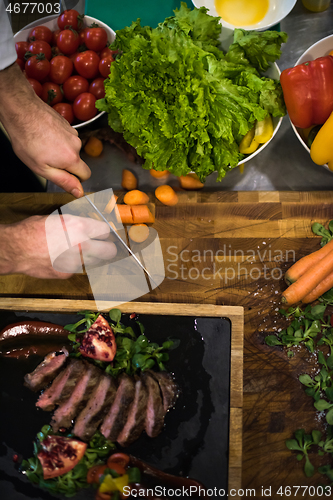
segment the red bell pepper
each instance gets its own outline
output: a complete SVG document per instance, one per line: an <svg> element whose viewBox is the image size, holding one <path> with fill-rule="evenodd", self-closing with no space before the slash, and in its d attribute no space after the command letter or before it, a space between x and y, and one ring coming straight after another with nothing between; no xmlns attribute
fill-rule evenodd
<svg viewBox="0 0 333 500"><path fill-rule="evenodd" d="M281 73L280 80L286 106L290 119L295 126L301 128L307 128L313 125L322 124L327 120L333 110L333 57L329 55L315 59L285 70Z"/></svg>

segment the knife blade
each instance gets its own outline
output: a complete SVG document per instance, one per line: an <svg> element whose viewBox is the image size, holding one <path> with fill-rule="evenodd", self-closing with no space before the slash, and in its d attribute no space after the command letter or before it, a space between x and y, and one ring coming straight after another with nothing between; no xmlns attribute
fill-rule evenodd
<svg viewBox="0 0 333 500"><path fill-rule="evenodd" d="M105 217L92 201L87 195L83 195L87 200L89 203L108 226L113 234L116 236L119 241L134 259L135 261L154 284L157 288L158 287L157 283L154 280L148 271L143 265L130 248L119 235Z"/></svg>

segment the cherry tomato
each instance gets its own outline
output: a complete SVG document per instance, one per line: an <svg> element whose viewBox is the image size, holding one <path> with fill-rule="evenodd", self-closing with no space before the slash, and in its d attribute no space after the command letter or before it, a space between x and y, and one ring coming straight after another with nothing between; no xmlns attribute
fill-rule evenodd
<svg viewBox="0 0 333 500"><path fill-rule="evenodd" d="M111 55L107 56L103 59L100 60L99 65L99 71L101 75L105 78L109 76L110 72L111 63L113 62L113 59Z"/></svg>
<svg viewBox="0 0 333 500"><path fill-rule="evenodd" d="M76 52L79 46L80 42L79 36L77 32L70 29L66 29L62 31L61 31L58 37L57 42L57 46L62 53L66 55L68 55L72 54Z"/></svg>
<svg viewBox="0 0 333 500"><path fill-rule="evenodd" d="M60 28L58 29L54 31L53 30L53 34L51 44L52 46L56 46L57 44L57 40L59 35L62 30Z"/></svg>
<svg viewBox="0 0 333 500"><path fill-rule="evenodd" d="M41 97L42 91L42 84L38 81L35 79L31 78L27 78L28 82L30 83L38 97Z"/></svg>
<svg viewBox="0 0 333 500"><path fill-rule="evenodd" d="M74 30L78 30L82 25L82 19L78 11L74 9L68 9L61 13L57 21L58 27L63 30L66 27L71 26Z"/></svg>
<svg viewBox="0 0 333 500"><path fill-rule="evenodd" d="M36 54L43 53L48 60L50 60L52 56L52 52L50 44L46 42L43 40L37 40L35 41L34 41L29 44L28 51L32 53L32 54Z"/></svg>
<svg viewBox="0 0 333 500"><path fill-rule="evenodd" d="M84 41L86 46L89 50L93 50L97 52L101 51L106 46L107 42L107 33L104 28L98 27L91 27L85 32Z"/></svg>
<svg viewBox="0 0 333 500"><path fill-rule="evenodd" d="M61 115L62 115L71 125L74 120L73 108L71 104L62 102L60 103L53 105L53 109L59 113Z"/></svg>
<svg viewBox="0 0 333 500"><path fill-rule="evenodd" d="M88 470L87 477L87 483L90 484L95 483L99 484L99 480L102 476L103 475L105 470L107 467L107 465L97 465L92 467Z"/></svg>
<svg viewBox="0 0 333 500"><path fill-rule="evenodd" d="M15 43L15 47L17 55L18 58L23 60L26 52L27 52L29 48L29 44L28 42L20 41L22 42L17 42Z"/></svg>
<svg viewBox="0 0 333 500"><path fill-rule="evenodd" d="M18 58L17 57L16 62L19 66L22 71L25 69L25 61L22 59Z"/></svg>
<svg viewBox="0 0 333 500"><path fill-rule="evenodd" d="M97 112L97 108L95 106L96 99L94 95L88 92L86 92L79 95L75 100L73 104L73 110L75 117L82 121L86 121L89 120L95 116Z"/></svg>
<svg viewBox="0 0 333 500"><path fill-rule="evenodd" d="M49 75L50 71L50 63L43 54L38 54L32 56L26 61L25 66L26 75L31 78L33 78L39 81L43 80L43 79Z"/></svg>
<svg viewBox="0 0 333 500"><path fill-rule="evenodd" d="M71 60L67 57L62 55L58 55L52 59L50 63L51 65L49 77L52 82L59 84L63 84L71 75L73 68L73 64Z"/></svg>
<svg viewBox="0 0 333 500"><path fill-rule="evenodd" d="M51 44L52 39L53 35L51 30L46 26L38 26L34 28L30 31L29 38L28 36L29 41L39 40L43 40L50 44Z"/></svg>
<svg viewBox="0 0 333 500"><path fill-rule="evenodd" d="M79 75L73 75L66 80L63 85L63 90L65 98L70 101L74 101L78 95L88 91L89 87L89 83L87 79Z"/></svg>
<svg viewBox="0 0 333 500"><path fill-rule="evenodd" d="M89 50L79 53L76 58L74 64L76 71L82 76L88 79L94 79L98 74L98 68L100 59L96 52Z"/></svg>
<svg viewBox="0 0 333 500"><path fill-rule="evenodd" d="M108 47L105 47L100 53L100 59L102 59L108 56L111 56L115 61L116 55L117 55L119 51L117 50L112 50Z"/></svg>
<svg viewBox="0 0 333 500"><path fill-rule="evenodd" d="M116 463L121 465L124 467L128 466L130 461L130 459L129 455L126 454L121 452L116 452L118 453L114 453L108 458L107 463L108 467L111 468L113 467L109 466L109 463Z"/></svg>
<svg viewBox="0 0 333 500"><path fill-rule="evenodd" d="M120 475L124 475L126 472L125 468L120 464L115 462L113 462L109 459L108 458L107 464L108 468L112 469L113 470Z"/></svg>
<svg viewBox="0 0 333 500"><path fill-rule="evenodd" d="M79 32L80 44L81 45L83 45L85 42L85 35L86 31L90 28L86 27L84 28Z"/></svg>
<svg viewBox="0 0 333 500"><path fill-rule="evenodd" d="M90 83L88 91L93 94L96 98L96 99L100 99L104 97L105 97L104 78L100 78L97 78Z"/></svg>
<svg viewBox="0 0 333 500"><path fill-rule="evenodd" d="M40 97L41 97L43 101L52 106L63 101L63 95L60 87L58 84L51 82L47 82L42 85L42 93Z"/></svg>

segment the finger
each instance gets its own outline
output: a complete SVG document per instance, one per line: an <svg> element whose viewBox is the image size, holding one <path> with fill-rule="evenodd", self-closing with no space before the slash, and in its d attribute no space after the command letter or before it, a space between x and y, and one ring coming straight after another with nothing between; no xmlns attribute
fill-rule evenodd
<svg viewBox="0 0 333 500"><path fill-rule="evenodd" d="M70 193L77 198L83 197L84 193L83 188L79 179L65 170L60 169L52 167L47 167L43 172L43 176L48 180L54 182L58 186L65 190L66 192Z"/></svg>
<svg viewBox="0 0 333 500"><path fill-rule="evenodd" d="M113 259L117 253L117 249L114 243L110 242L101 241L95 240L88 240L81 244L82 253L85 265L89 265L96 264L102 261L104 262Z"/></svg>
<svg viewBox="0 0 333 500"><path fill-rule="evenodd" d="M87 164L80 158L76 164L73 163L66 168L67 171L76 176L83 182L90 178L91 174L91 171Z"/></svg>

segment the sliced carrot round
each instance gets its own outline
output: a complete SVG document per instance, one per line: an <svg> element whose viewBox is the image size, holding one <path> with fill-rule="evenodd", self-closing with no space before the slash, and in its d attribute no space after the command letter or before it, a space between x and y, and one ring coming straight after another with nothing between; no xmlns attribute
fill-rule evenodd
<svg viewBox="0 0 333 500"><path fill-rule="evenodd" d="M141 243L145 241L148 237L149 235L149 227L145 224L138 224L131 226L128 233L130 239L135 242L137 243Z"/></svg>

